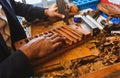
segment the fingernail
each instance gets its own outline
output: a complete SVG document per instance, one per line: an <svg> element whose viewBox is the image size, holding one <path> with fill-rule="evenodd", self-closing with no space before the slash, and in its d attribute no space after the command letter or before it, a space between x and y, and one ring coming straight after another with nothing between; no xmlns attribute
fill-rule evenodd
<svg viewBox="0 0 120 78"><path fill-rule="evenodd" d="M62 15L62 18L65 18L65 15Z"/></svg>

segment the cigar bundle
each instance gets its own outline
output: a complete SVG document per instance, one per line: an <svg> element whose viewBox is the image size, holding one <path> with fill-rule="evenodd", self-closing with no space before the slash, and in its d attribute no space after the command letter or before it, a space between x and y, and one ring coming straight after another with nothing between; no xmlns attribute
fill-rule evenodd
<svg viewBox="0 0 120 78"><path fill-rule="evenodd" d="M40 36L47 35L51 33L54 34L58 34L65 37L66 38L65 43L67 43L63 46L65 47L61 47L64 49L66 48L69 49L73 48L69 46L74 46L75 48L75 45L79 45L80 43L84 42L91 37L91 33L85 30L80 27L73 25L68 25L70 26L66 25L68 26L64 25L66 26L60 26L55 28L42 33L35 35L31 37L29 37L25 39L23 39L19 41L14 44L15 48L18 49L22 46L26 44L33 39ZM68 48L69 47L71 48Z"/></svg>
<svg viewBox="0 0 120 78"><path fill-rule="evenodd" d="M33 39L40 36L47 35L50 33L54 34L58 34L65 37L66 38L65 43L63 46L57 49L56 50L54 53L52 53L49 55L45 57L43 58L45 59L39 59L37 60L36 58L36 63L35 61L33 65L36 65L36 67L34 71L35 74L39 74L37 73L42 72L52 70L52 66L50 69L49 66L47 70L45 66L45 70L43 67L43 71L40 67L41 71L39 71L39 67L43 66L44 68L43 64L44 66L44 62L45 63L47 62L45 61L46 59L48 63L48 60L52 60L53 59L59 55L60 55L64 52L68 52L67 51L72 49L84 43L84 42L88 42L88 40L92 39L92 37L91 32L89 32L85 30L80 27L73 25L64 25L62 26L58 26L55 28L49 30L45 32L43 32L39 34L33 36L25 39L23 39L15 43L14 45L16 48L17 49L18 49L22 46L26 44ZM53 66L53 69L59 67L59 64L57 67L56 64L54 68ZM38 64L38 63L42 63L42 64Z"/></svg>

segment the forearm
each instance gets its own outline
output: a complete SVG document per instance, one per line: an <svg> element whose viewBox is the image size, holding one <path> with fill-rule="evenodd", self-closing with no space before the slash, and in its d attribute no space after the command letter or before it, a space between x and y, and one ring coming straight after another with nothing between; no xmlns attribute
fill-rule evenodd
<svg viewBox="0 0 120 78"><path fill-rule="evenodd" d="M24 17L29 21L33 20L37 18L39 19L43 19L45 16L45 8L33 6L34 5L30 5L18 2L12 2L12 5L14 10L17 16L18 15Z"/></svg>

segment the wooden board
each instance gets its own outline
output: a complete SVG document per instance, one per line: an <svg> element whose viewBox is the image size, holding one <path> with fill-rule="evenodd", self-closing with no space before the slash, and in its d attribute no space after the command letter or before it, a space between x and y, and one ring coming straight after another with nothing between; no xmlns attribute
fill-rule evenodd
<svg viewBox="0 0 120 78"><path fill-rule="evenodd" d="M109 66L106 67L94 72L78 77L81 78L120 78L120 63L119 63Z"/></svg>
<svg viewBox="0 0 120 78"><path fill-rule="evenodd" d="M86 57L92 55L98 55L99 52L97 48L90 49L89 46L90 44L89 43L85 43L85 44L79 46L71 50L65 52L61 55L60 55L52 60L43 65L41 66L43 67L38 66L35 70L35 73L38 74L42 72L49 71L47 70L55 69L61 67L61 63L66 60L66 61L75 59L80 58ZM54 25L44 26L42 25L38 23L39 24L34 24L31 29L32 29L32 35L34 35L48 30L52 28L54 28L58 26L60 26L64 24L63 21L60 21L53 24Z"/></svg>

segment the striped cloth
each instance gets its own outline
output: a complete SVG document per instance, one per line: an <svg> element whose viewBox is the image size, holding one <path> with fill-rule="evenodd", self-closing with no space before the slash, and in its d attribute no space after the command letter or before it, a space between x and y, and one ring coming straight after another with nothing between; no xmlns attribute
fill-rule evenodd
<svg viewBox="0 0 120 78"><path fill-rule="evenodd" d="M1 33L3 37L6 42L7 46L10 48L11 47L11 43L10 32L8 22L5 14L3 10L1 4L0 6L0 33Z"/></svg>

